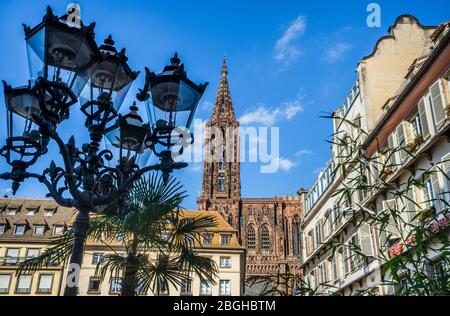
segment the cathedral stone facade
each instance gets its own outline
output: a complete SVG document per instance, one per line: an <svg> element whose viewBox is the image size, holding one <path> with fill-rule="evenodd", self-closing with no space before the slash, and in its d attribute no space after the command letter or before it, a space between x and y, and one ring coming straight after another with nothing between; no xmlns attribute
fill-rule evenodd
<svg viewBox="0 0 450 316"><path fill-rule="evenodd" d="M300 264L300 223L302 204L299 196L292 196L265 198L242 198L241 193L239 129L239 123L236 118L233 106L227 77L228 73L225 59L221 71L222 76L216 100L211 119L206 125L207 129L205 143L205 157L202 187L202 194L198 199L198 206L199 210L219 212L238 232L240 241L247 251L246 266L246 276L266 275L288 270L292 272L298 272Z"/></svg>

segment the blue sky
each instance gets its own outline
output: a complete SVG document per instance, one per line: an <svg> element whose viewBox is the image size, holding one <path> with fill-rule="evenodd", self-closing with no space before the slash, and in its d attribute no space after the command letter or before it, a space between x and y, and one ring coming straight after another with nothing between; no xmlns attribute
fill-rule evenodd
<svg viewBox="0 0 450 316"><path fill-rule="evenodd" d="M196 117L206 120L210 117L217 90L223 55L228 57L230 87L237 117L254 118L256 113L261 125L268 120L275 120L274 125L280 127L280 154L284 168L274 174L261 174L258 164L243 164L241 169L242 195L246 197L266 197L294 193L301 187L312 186L320 168L330 159L330 149L325 141L332 132L330 121L318 117L338 108L355 81L355 71L358 60L371 52L378 38L386 34L388 27L393 24L398 15L406 13L417 16L423 25L435 25L450 19L450 2L446 0L411 1L377 1L381 6L381 28L368 28L366 6L373 1L356 0L326 1L183 1L88 1L80 0L83 22L97 21L96 38L99 43L111 32L118 48L126 47L132 69L141 70L146 66L155 71L160 71L175 51L179 52L191 79L197 82L209 81L210 85L201 102ZM44 15L46 4L51 5L61 15L69 1L12 1L2 0L0 4L0 38L2 42L0 53L0 77L15 86L25 84L28 77L28 67L21 23L36 25ZM192 164L188 169L175 173L188 190L189 197L183 205L187 208L196 208L196 199L201 189L202 169ZM38 183L30 180L23 184L17 195L23 197L45 197L45 189ZM61 127L63 135L75 134L79 137L83 135L81 116L72 115L71 121ZM58 160L56 151L51 150L48 158L42 159L32 170L41 170L47 166L50 159ZM144 80L141 75L134 84L125 103L129 104ZM0 138L2 145L5 138L4 109L1 105L0 110L1 123ZM0 191L10 188L10 182L0 181ZM0 173L10 169L2 159L0 160ZM285 112L288 108L295 110L288 120Z"/></svg>

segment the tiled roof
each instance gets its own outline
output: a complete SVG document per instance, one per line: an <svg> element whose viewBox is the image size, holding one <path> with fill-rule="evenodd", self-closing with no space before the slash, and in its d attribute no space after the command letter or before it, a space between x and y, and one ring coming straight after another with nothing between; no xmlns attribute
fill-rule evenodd
<svg viewBox="0 0 450 316"><path fill-rule="evenodd" d="M4 234L0 236L0 240L32 242L40 241L44 242L49 241L53 236L53 226L58 225L65 225L73 223L76 217L76 209L70 208L62 207L52 200L46 199L18 199L0 198L0 224L8 224ZM205 234L212 233L214 237L211 244L201 246L206 249L217 248L244 249L239 244L237 238L237 230L231 227L219 213L215 212L184 210L179 210L181 217L186 218L194 218L198 216L212 216L214 219L215 227L205 229ZM220 241L220 233L228 233L232 235L230 245L222 245ZM14 226L19 224L26 224L27 228L24 235L14 235ZM34 226L43 226L48 227L43 236L33 236ZM101 241L88 240L87 246L104 245ZM50 217L45 216L46 210L55 210L54 214ZM112 242L110 246L122 246L124 243L116 242ZM16 212L15 215L9 215L8 211L15 208ZM34 215L27 215L27 210L35 210ZM201 245L196 245L198 249Z"/></svg>
<svg viewBox="0 0 450 316"><path fill-rule="evenodd" d="M5 239L19 241L46 241L53 237L53 226L63 224L69 222L70 220L77 211L73 208L62 207L52 200L46 199L32 199L10 198L0 198L0 223L5 224L7 223L9 227L6 229L4 234L0 236L0 240ZM33 234L34 226L40 226L43 225L49 227L42 236L34 236ZM28 225L24 235L14 235L14 225ZM53 216L44 216L47 210L54 210ZM13 216L9 214L9 210L17 210ZM34 215L27 215L29 210L34 210Z"/></svg>

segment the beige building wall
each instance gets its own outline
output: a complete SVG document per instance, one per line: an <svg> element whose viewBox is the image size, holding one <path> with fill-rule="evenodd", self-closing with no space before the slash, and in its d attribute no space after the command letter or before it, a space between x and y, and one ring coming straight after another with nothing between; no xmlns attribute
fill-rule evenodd
<svg viewBox="0 0 450 316"><path fill-rule="evenodd" d="M64 268L58 264L25 274L23 275L31 276L31 284L27 291L25 289L19 290L19 276L16 275L18 263L23 262L27 256L29 249L38 249L41 253L48 244L40 243L20 243L14 242L8 243L0 242L0 276L9 276L9 285L7 290L0 288L0 296L57 296L62 286L62 272ZM51 276L52 279L50 289L43 285L42 276ZM7 257L8 249L19 249L18 257Z"/></svg>
<svg viewBox="0 0 450 316"><path fill-rule="evenodd" d="M0 296L13 295L31 295L52 296L63 295L66 282L67 267L57 263L31 273L31 283L26 291L17 291L19 281L16 275L18 264L24 261L29 255L28 249L36 249L35 254L42 253L60 233L55 227L69 228L76 210L58 207L55 202L50 200L20 199L6 199L0 199L0 223L2 230L0 230L0 279L0 283L8 279L5 289L0 287ZM245 249L239 244L237 231L231 227L219 213L213 212L189 211L180 211L180 216L186 218L193 218L199 216L213 216L215 225L205 230L202 235L212 236L210 243L201 238L202 243L195 241L193 247L198 255L210 258L214 261L218 269L218 275L215 279L215 284L211 284L211 290L204 294L200 292L200 279L192 274L191 292L181 293L180 287L171 286L164 295L177 296L181 295L192 296L238 296L243 294L245 266ZM96 265L93 261L94 254L98 253L103 255L115 253L125 254L125 248L120 241L108 242L108 246L103 242L88 239L86 246L79 281L79 295L96 296L118 295L121 293L111 291L111 277L110 273L101 281L99 291L89 291L90 278L95 276ZM51 285L43 291L39 290L40 279L44 276L49 281L48 275L52 276ZM45 233L36 235L36 227L46 226ZM25 227L25 231L20 234L16 233L16 226ZM158 251L148 251L150 258L157 256ZM227 291L221 294L220 288L221 280L227 284L221 288ZM227 241L222 243L222 236L228 236ZM221 266L221 260L230 263ZM154 295L150 290L145 295ZM19 251L8 252L8 248Z"/></svg>
<svg viewBox="0 0 450 316"><path fill-rule="evenodd" d="M433 44L430 36L437 27L432 27L422 26L415 17L408 15L399 16L393 26L389 28L389 35L383 37L379 39L374 48L372 53L362 59L358 66L358 79L360 83L362 96L365 106L368 124L368 131L372 130L375 124L382 113L383 107L388 99L392 98L398 95L398 91L404 81L405 77L414 61L427 53Z"/></svg>
<svg viewBox="0 0 450 316"><path fill-rule="evenodd" d="M181 292L180 286L169 285L168 292L159 294L163 296L238 296L242 295L242 277L241 273L244 263L243 261L244 257L241 250L235 250L225 251L218 249L211 249L207 250L199 250L197 255L213 259L218 268L218 275L215 279L216 284L211 284L211 290L210 294L202 294L200 290L201 282L197 276L192 275L191 292L185 293ZM108 273L102 281L99 291L93 291L89 289L89 285L90 279L95 277L96 265L92 261L94 253L109 254L114 253L106 247L87 247L83 260L83 264L80 277L79 290L79 295L84 296L107 296L111 295L116 296L121 293L115 292L111 292L111 279L115 277ZM230 286L230 290L229 294L221 294L219 289L220 285L220 281L229 281ZM231 263L230 268L220 267L220 258L229 258ZM140 296L158 296L150 289L145 293L139 293ZM124 253L124 249L116 249L117 253ZM156 252L150 255L156 257ZM66 271L63 275L65 279ZM64 290L62 289L61 296Z"/></svg>

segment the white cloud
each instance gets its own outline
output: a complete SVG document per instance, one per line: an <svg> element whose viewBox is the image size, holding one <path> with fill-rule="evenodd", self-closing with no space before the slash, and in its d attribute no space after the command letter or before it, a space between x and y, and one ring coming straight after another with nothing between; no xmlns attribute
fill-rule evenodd
<svg viewBox="0 0 450 316"><path fill-rule="evenodd" d="M239 118L240 125L244 125L259 124L263 126L274 126L278 122L285 120L290 120L294 118L297 114L303 112L303 95L298 94L295 100L282 103L282 104L277 107L273 108L269 108L265 105L260 105L255 109L246 113Z"/></svg>
<svg viewBox="0 0 450 316"><path fill-rule="evenodd" d="M293 42L305 33L306 29L306 19L304 16L300 15L292 22L288 28L283 34L277 41L275 45L274 52L274 58L275 60L284 62L285 64L289 64L297 59L301 54L300 50L297 47L293 46Z"/></svg>
<svg viewBox="0 0 450 316"><path fill-rule="evenodd" d="M202 103L201 108L201 109L205 111L211 109L213 107L213 103L206 100Z"/></svg>
<svg viewBox="0 0 450 316"><path fill-rule="evenodd" d="M326 62L327 63L332 63L343 60L344 56L352 47L350 44L343 42L339 42L334 46L327 49L322 57L322 61Z"/></svg>
<svg viewBox="0 0 450 316"><path fill-rule="evenodd" d="M298 165L294 162L288 159L279 157L279 165L280 169L284 171L288 171L292 169L294 167Z"/></svg>
<svg viewBox="0 0 450 316"><path fill-rule="evenodd" d="M295 154L296 157L300 157L312 155L314 153L310 150L306 149L300 149L302 150L298 150Z"/></svg>

